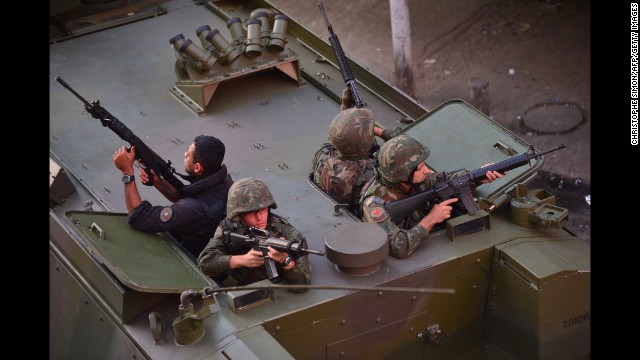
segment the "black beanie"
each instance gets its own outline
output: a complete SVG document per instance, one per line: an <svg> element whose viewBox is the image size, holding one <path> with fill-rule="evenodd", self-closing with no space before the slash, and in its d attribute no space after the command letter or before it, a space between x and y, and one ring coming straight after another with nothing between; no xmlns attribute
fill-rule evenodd
<svg viewBox="0 0 640 360"><path fill-rule="evenodd" d="M195 153L195 162L198 162L204 166L204 174L209 174L217 172L221 168L225 153L225 146L220 140L212 136L200 135L194 139Z"/></svg>

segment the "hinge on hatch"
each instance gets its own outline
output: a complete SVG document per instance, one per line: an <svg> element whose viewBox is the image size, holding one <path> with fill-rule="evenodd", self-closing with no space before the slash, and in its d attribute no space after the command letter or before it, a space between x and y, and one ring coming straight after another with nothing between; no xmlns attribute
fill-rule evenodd
<svg viewBox="0 0 640 360"><path fill-rule="evenodd" d="M447 335L440 329L439 324L435 324L426 328L425 332L417 334L417 338L423 338L425 343L434 345L438 345L443 343L447 341L448 339Z"/></svg>

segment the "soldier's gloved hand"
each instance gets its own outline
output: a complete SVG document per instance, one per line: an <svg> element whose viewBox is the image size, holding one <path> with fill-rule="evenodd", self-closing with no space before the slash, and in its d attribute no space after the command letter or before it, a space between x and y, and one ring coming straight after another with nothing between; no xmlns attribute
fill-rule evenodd
<svg viewBox="0 0 640 360"><path fill-rule="evenodd" d="M354 105L351 92L347 86L342 92L341 101L341 105L340 110L343 111L354 106Z"/></svg>

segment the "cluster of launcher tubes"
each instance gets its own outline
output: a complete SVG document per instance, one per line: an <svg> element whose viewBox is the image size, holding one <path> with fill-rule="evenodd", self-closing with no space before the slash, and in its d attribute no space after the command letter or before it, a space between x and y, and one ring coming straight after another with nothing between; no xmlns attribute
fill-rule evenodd
<svg viewBox="0 0 640 360"><path fill-rule="evenodd" d="M267 12L256 12L246 24L247 30L245 34L241 19L237 17L232 18L227 21L227 26L233 38L232 43L228 42L218 29L212 30L207 24L196 29L196 33L202 44L202 48L195 44L189 39L180 34L174 36L168 41L179 55L184 54L194 61L194 70L203 73L208 72L216 62L222 65L229 65L242 54L247 57L254 58L262 55L263 49L275 53L283 51L286 43L286 35L289 19L286 15L278 14L274 16L273 28L271 28Z"/></svg>

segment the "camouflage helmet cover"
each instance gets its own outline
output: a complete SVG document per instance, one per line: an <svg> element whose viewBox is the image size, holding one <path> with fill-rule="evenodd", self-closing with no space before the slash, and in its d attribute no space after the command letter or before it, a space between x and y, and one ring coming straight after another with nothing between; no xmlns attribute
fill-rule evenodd
<svg viewBox="0 0 640 360"><path fill-rule="evenodd" d="M375 119L372 111L365 108L349 108L338 113L331 123L329 131L329 138L331 143L336 149L340 157L347 160L357 160L366 158L374 140L374 129Z"/></svg>
<svg viewBox="0 0 640 360"><path fill-rule="evenodd" d="M242 213L253 211L268 207L276 209L277 205L267 185L261 180L254 178L244 178L233 183L229 190L227 204L227 215L229 219L233 219Z"/></svg>
<svg viewBox="0 0 640 360"><path fill-rule="evenodd" d="M425 160L429 156L430 152L429 148L424 145L414 138L406 134L402 134L391 139L383 144L380 150L379 157L379 167L380 175L386 180L390 182L399 182L407 179L412 172L416 169L419 164Z"/></svg>

